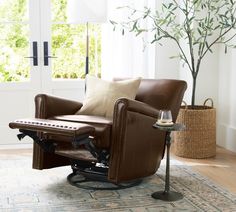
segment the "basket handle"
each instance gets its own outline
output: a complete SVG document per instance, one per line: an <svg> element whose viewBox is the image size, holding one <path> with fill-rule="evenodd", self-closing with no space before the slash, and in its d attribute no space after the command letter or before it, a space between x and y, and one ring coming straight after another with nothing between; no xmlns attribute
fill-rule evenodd
<svg viewBox="0 0 236 212"><path fill-rule="evenodd" d="M184 105L185 106L185 110L188 109L188 105L187 104L183 99L181 105Z"/></svg>
<svg viewBox="0 0 236 212"><path fill-rule="evenodd" d="M204 101L203 105L206 106L206 104L209 100L210 101L212 109L214 107L213 100L212 98L208 98Z"/></svg>

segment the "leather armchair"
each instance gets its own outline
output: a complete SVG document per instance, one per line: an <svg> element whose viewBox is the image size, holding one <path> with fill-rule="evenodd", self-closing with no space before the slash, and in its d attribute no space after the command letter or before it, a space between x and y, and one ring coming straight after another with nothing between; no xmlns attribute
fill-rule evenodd
<svg viewBox="0 0 236 212"><path fill-rule="evenodd" d="M125 98L121 98L115 102L113 119L109 119L104 117L84 115L74 115L82 107L82 103L77 102L43 94L40 94L35 97L35 117L37 118L84 123L94 126L95 130L93 136L93 144L100 153L106 152L107 161L105 163L108 168L107 177L108 181L117 183L140 179L154 174L157 170L163 157L165 148L165 132L153 128L152 126L156 121L159 109L168 109L172 111L173 121L176 120L183 96L187 86L185 81L177 80L165 80L143 79L141 83L135 100L130 100ZM33 152L33 169L44 169L67 165L70 165L72 160L75 161L78 156L77 166L88 166L93 163L85 156L80 155L72 148L71 143L66 137L56 135L49 138L57 143L57 148L54 153L50 153L43 150L38 144L34 143Z"/></svg>

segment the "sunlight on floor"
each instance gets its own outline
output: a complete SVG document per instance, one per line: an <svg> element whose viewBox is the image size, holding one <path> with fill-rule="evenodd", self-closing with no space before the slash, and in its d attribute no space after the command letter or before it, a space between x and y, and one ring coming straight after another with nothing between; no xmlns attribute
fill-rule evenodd
<svg viewBox="0 0 236 212"><path fill-rule="evenodd" d="M214 167L229 168L231 167L229 165L215 164L205 163L191 162L186 162L185 165L190 166L203 166Z"/></svg>

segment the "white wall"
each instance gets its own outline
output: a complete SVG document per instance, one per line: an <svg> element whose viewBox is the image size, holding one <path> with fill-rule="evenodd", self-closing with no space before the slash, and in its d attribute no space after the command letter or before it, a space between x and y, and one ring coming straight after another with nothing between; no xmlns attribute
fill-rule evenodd
<svg viewBox="0 0 236 212"><path fill-rule="evenodd" d="M180 71L178 70L179 64L179 59L170 59L170 56L174 56L178 54L178 49L174 42L168 42L170 41L166 40L163 42L163 46L160 46L158 43L156 46L156 68L155 75L157 79L167 78L172 79L177 79L179 75L178 72Z"/></svg>
<svg viewBox="0 0 236 212"><path fill-rule="evenodd" d="M217 144L223 147L232 151L236 152L236 93L236 80L236 50L234 49L229 50L227 54L224 54L224 50L222 46L219 53L219 71L218 92L218 96L219 102L217 110L218 119L217 126Z"/></svg>
<svg viewBox="0 0 236 212"><path fill-rule="evenodd" d="M219 76L218 71L219 62L218 56L219 58L218 51L219 47L215 47L213 50L214 53L209 53L203 58L199 73L197 79L195 98L195 104L199 105L203 105L204 101L208 98L212 98L214 106L217 107L218 103L218 80ZM191 104L192 88L192 76L186 65L183 69L182 64L180 64L179 77L179 79L182 79L188 82L188 87L184 97L184 100L189 104Z"/></svg>
<svg viewBox="0 0 236 212"><path fill-rule="evenodd" d="M196 97L196 104L203 104L204 101L208 98L212 98L213 100L214 105L217 109L218 105L218 81L219 75L218 71L219 67L219 56L218 51L219 49L216 45L213 49L214 54L209 52L203 59L202 64L199 72L197 80Z"/></svg>

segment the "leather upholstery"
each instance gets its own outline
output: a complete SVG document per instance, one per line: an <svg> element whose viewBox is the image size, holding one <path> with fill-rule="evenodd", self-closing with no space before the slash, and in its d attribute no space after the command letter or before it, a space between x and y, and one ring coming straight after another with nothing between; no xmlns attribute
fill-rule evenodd
<svg viewBox="0 0 236 212"><path fill-rule="evenodd" d="M92 125L95 129L95 130L94 134L91 134L95 137L94 141L94 144L99 148L108 149L110 146L111 134L112 124L112 120L109 118L97 116L81 115L63 115L61 116L55 116L51 117L52 119L64 121L70 121L79 123L83 123Z"/></svg>
<svg viewBox="0 0 236 212"><path fill-rule="evenodd" d="M46 119L50 117L51 116L61 115L74 114L82 107L82 103L64 99L52 96L49 96L44 94L40 94L35 97L35 118L39 118ZM33 168L38 169L43 169L61 166L70 164L70 162L67 158L63 157L53 154L45 152L42 148L40 148L38 144L34 143L33 146L33 165L32 163Z"/></svg>
<svg viewBox="0 0 236 212"><path fill-rule="evenodd" d="M124 98L119 99L115 105L113 119L112 121L102 117L95 117L78 115L74 115L82 105L81 103L50 96L43 94L35 96L36 118L46 118L63 121L63 120L81 123L85 123L95 127L94 142L97 147L109 150L110 154L108 177L109 180L115 182L122 182L145 177L154 174L157 170L163 157L165 142L165 132L152 128L152 126L155 122L160 109L171 109L173 118L175 122L182 100L183 96L187 86L186 82L178 80L166 80L142 79L135 101ZM69 164L69 158L57 155L58 154L50 155L42 151L39 146L34 145L33 168L41 169L54 167ZM58 141L63 141L63 137L58 137ZM62 142L58 142L60 147L63 148Z"/></svg>
<svg viewBox="0 0 236 212"><path fill-rule="evenodd" d="M58 121L46 119L40 119L36 118L34 119L30 118L32 119L19 119L14 121L9 124L9 127L13 129L29 130L38 131L42 131L50 134L54 134L72 137L76 137L80 135L89 134L93 134L95 129L91 125L62 121Z"/></svg>

